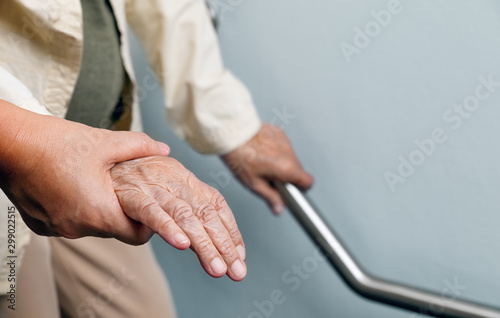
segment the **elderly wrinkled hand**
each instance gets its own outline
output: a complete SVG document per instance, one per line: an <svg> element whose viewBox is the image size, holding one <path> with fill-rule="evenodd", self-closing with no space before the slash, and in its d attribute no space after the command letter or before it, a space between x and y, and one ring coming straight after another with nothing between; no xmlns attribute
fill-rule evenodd
<svg viewBox="0 0 500 318"><path fill-rule="evenodd" d="M231 210L222 196L219 192L197 179L194 175L175 159L166 157L150 157L124 162L116 165L111 171L111 175L116 194L125 213L131 218L149 227L153 232L157 233L169 244L179 249L185 249L191 246L198 256L202 266L208 274L214 277L220 277L227 273L230 278L237 281L242 280L246 274L246 266L244 262L245 252L244 243Z"/></svg>
<svg viewBox="0 0 500 318"><path fill-rule="evenodd" d="M281 129L275 126L264 124L259 131L253 138L237 149L221 157L227 166L244 185L264 199L275 214L280 214L284 208L284 203L278 191L272 186L272 182L276 181L293 183L303 189L309 189L312 185L314 181L313 177L304 170L297 158L288 139Z"/></svg>

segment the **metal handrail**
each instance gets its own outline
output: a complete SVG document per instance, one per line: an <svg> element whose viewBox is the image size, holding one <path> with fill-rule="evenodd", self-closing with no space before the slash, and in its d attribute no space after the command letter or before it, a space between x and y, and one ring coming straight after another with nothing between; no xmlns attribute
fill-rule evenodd
<svg viewBox="0 0 500 318"><path fill-rule="evenodd" d="M375 301L435 317L458 318L500 318L500 313L498 309L467 301L447 298L435 293L404 285L374 277L363 270L331 228L320 215L317 210L301 191L291 184L285 183L277 183L276 186L293 215L322 251L344 281L357 293L362 296Z"/></svg>

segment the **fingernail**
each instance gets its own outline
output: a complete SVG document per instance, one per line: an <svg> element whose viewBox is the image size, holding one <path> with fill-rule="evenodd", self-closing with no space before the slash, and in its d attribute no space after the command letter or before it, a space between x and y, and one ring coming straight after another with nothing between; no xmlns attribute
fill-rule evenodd
<svg viewBox="0 0 500 318"><path fill-rule="evenodd" d="M244 277L246 274L246 270L241 261L239 260L237 260L232 264L231 269L232 273L237 277L240 278Z"/></svg>
<svg viewBox="0 0 500 318"><path fill-rule="evenodd" d="M174 240L179 244L186 244L189 240L184 234L180 233L176 233L174 236Z"/></svg>
<svg viewBox="0 0 500 318"><path fill-rule="evenodd" d="M244 260L246 256L245 249L241 244L236 247L236 248L238 252L241 259Z"/></svg>
<svg viewBox="0 0 500 318"><path fill-rule="evenodd" d="M273 205L272 209L274 214L281 214L284 210L284 205L280 203L278 204Z"/></svg>
<svg viewBox="0 0 500 318"><path fill-rule="evenodd" d="M221 259L218 257L217 257L213 259L210 266L211 266L212 271L217 274L224 273L226 269L225 270L225 266Z"/></svg>
<svg viewBox="0 0 500 318"><path fill-rule="evenodd" d="M160 142L157 142L159 147L159 148L164 155L169 155L170 151L170 150L169 146L164 143Z"/></svg>

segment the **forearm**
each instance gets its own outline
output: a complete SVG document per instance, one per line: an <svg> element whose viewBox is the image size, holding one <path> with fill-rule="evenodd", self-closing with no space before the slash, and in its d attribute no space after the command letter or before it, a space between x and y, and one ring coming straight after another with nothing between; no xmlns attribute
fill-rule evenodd
<svg viewBox="0 0 500 318"><path fill-rule="evenodd" d="M7 176L11 171L14 164L19 161L19 153L16 157L16 151L18 140L26 139L27 132L23 130L26 125L26 122L30 120L32 116L31 112L25 110L3 100L0 100L0 187L4 182Z"/></svg>
<svg viewBox="0 0 500 318"><path fill-rule="evenodd" d="M24 109L6 101L0 99L0 187L5 191L4 187L8 187L11 181L21 175L33 170L42 156L45 156L49 146L55 148L53 137L57 134L53 131L58 129L60 138L64 135L65 120L53 116L43 115Z"/></svg>

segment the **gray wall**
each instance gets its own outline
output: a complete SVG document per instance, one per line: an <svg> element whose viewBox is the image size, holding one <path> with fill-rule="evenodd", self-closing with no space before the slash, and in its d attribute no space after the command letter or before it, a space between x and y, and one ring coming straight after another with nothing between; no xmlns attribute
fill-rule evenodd
<svg viewBox="0 0 500 318"><path fill-rule="evenodd" d="M500 113L500 87L480 87L490 77L500 83L500 4L497 0L460 1L364 1L216 0L224 14L219 34L226 65L249 86L263 120L283 125L305 167L317 178L310 195L362 264L375 275L443 293L452 298L457 297L500 305L500 165L499 119ZM172 155L203 180L219 188L233 209L247 245L248 276L242 283L235 283L226 278L212 279L205 274L191 251L177 251L158 239L154 240L155 250L171 284L180 317L256 318L261 317L408 317L416 315L362 299L351 292L327 263L314 259L315 248L289 214L275 219L261 201L243 189L234 179L226 180L228 174L218 158L198 155L172 134L164 122L161 90L148 87L142 104L146 133L171 145ZM138 48L134 46L139 81L150 73ZM271 310L269 303L273 290L283 293ZM371 13L389 9L393 11L390 18ZM304 266L310 272L296 273L296 266ZM427 154L420 150L415 140L426 145ZM367 38L358 32L366 27L371 35ZM393 190L386 179L389 171L394 184ZM284 121L278 114L285 112L289 115Z"/></svg>

